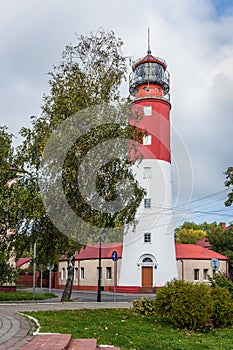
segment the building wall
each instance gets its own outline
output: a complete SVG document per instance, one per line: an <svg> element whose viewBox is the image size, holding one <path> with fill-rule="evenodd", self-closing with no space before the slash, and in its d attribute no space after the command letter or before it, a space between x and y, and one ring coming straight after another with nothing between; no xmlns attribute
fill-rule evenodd
<svg viewBox="0 0 233 350"><path fill-rule="evenodd" d="M75 261L75 267L76 271L73 285L74 289L97 289L98 281L98 272L97 268L99 264L98 258L91 260L87 260ZM187 281L195 282L208 282L204 275L204 270L208 270L205 275L214 275L210 266L210 260L181 259L177 261L178 277ZM110 259L102 259L101 266L102 264L102 274L101 285L107 289L114 286L114 262ZM59 261L59 275L58 282L59 286L64 286L66 283L66 278L62 279L62 268L64 268L67 272L67 261ZM228 273L227 265L227 261L219 260L220 264L219 272ZM117 286L119 279L119 274L121 263L121 259L119 259L116 266L117 274ZM111 279L106 279L106 268L111 266ZM200 272L196 272L199 278L195 280L194 271L195 269ZM82 275L81 269L84 269L84 276L80 276Z"/></svg>
<svg viewBox="0 0 233 350"><path fill-rule="evenodd" d="M204 282L208 280L205 275L210 275L211 277L213 276L213 272L210 266L210 260L180 259L182 260L177 260L178 274L180 279L183 279L187 281L197 281ZM224 272L222 273L227 273L227 262L223 260L219 260L220 264L219 271ZM199 272L195 271L193 270L199 270ZM206 270L207 272L203 271Z"/></svg>
<svg viewBox="0 0 233 350"><path fill-rule="evenodd" d="M92 260L87 260L75 261L75 272L73 286L75 290L75 287L80 288L85 286L90 287L96 288L98 284L98 270L99 262L97 258ZM114 285L114 262L110 259L102 259L101 263L102 269L102 274L101 285L107 288ZM67 277L67 261L59 261L59 285L65 286L66 282L66 278L61 278L64 277L64 273L61 269L65 269ZM117 282L119 278L119 272L121 263L120 259L116 264L116 268ZM107 267L110 268L111 272L108 270L108 274L110 272L112 276L107 276Z"/></svg>

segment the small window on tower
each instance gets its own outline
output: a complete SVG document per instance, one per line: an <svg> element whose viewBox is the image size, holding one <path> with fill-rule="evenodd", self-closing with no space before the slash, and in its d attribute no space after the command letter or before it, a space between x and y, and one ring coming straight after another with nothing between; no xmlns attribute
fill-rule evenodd
<svg viewBox="0 0 233 350"><path fill-rule="evenodd" d="M143 108L144 116L152 116L152 106L144 106Z"/></svg>
<svg viewBox="0 0 233 350"><path fill-rule="evenodd" d="M151 167L143 167L143 178L149 179L150 177L151 179Z"/></svg>
<svg viewBox="0 0 233 350"><path fill-rule="evenodd" d="M145 198L144 201L144 208L151 208L151 198Z"/></svg>
<svg viewBox="0 0 233 350"><path fill-rule="evenodd" d="M143 138L143 145L151 145L152 143L152 136L150 135L145 135Z"/></svg>
<svg viewBox="0 0 233 350"><path fill-rule="evenodd" d="M151 233L144 233L144 243L151 243Z"/></svg>

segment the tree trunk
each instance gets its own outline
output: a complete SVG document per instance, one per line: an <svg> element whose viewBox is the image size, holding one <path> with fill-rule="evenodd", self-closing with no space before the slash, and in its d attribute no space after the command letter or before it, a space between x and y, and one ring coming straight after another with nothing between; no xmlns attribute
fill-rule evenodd
<svg viewBox="0 0 233 350"><path fill-rule="evenodd" d="M73 283L74 277L74 266L71 264L69 264L68 269L68 277L67 279L65 288L62 295L61 299L62 303L64 301L70 301L71 296L72 292Z"/></svg>

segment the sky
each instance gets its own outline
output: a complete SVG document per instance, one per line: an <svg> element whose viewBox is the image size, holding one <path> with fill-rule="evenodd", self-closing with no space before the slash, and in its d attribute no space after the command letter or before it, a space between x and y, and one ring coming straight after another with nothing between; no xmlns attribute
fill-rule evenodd
<svg viewBox="0 0 233 350"><path fill-rule="evenodd" d="M0 74L1 78L0 91L0 124L8 127L9 131L16 135L15 144L20 144L19 130L22 126L30 126L30 115L39 115L43 94L48 92L48 72L52 70L53 65L59 64L63 50L67 44L75 43L76 35L86 35L100 28L114 31L124 42L123 54L133 60L146 55L147 47L147 28L150 27L152 54L164 58L168 64L168 70L171 75L171 87L172 161L174 214L178 224L183 221L204 222L233 222L233 208L225 208L224 203L228 194L224 185L225 177L224 173L233 163L232 151L233 147L233 95L233 0L145 0L141 2L134 0L94 0L85 2L78 0L1 0L0 25ZM122 87L122 95L128 95L127 82Z"/></svg>

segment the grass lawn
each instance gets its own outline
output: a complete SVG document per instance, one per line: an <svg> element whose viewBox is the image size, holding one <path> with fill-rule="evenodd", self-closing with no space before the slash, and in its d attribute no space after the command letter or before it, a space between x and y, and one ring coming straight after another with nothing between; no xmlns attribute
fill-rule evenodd
<svg viewBox="0 0 233 350"><path fill-rule="evenodd" d="M21 291L17 291L15 292L0 292L0 301L16 301L29 300L33 300L33 293L31 292ZM42 293L42 297L40 294L41 293L35 293L35 300L42 300L51 298L56 297L56 295L48 293Z"/></svg>
<svg viewBox="0 0 233 350"><path fill-rule="evenodd" d="M63 311L36 312L26 313L38 319L41 326L41 332L48 332L71 333L74 338L97 338L97 344L105 344L119 346L123 350L154 350L158 349L181 350L201 350L205 349L214 350L233 350L233 328L221 329L205 334L173 329L167 325L162 324L154 319L137 314L128 309L96 309L92 310L86 309L81 310L69 311L61 310Z"/></svg>

